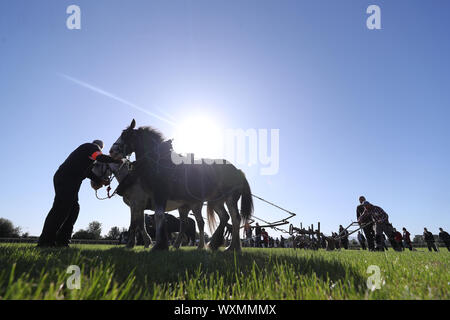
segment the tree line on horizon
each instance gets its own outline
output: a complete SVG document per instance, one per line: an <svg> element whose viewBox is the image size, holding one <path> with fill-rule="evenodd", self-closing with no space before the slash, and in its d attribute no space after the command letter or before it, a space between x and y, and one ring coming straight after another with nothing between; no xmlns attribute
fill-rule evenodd
<svg viewBox="0 0 450 320"><path fill-rule="evenodd" d="M86 240L118 240L122 232L126 231L125 227L120 230L120 228L116 226L112 227L108 233L104 236L101 235L102 229L102 224L97 221L91 221L86 229L81 229L75 232L72 237L73 239ZM9 220L4 218L0 218L0 238L26 238L30 237L29 233L22 233L22 229L18 226L14 226L13 222Z"/></svg>

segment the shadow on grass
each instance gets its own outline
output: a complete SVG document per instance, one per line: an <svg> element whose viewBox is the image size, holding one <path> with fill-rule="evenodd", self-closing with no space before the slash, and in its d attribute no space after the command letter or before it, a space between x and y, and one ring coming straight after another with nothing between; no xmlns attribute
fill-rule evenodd
<svg viewBox="0 0 450 320"><path fill-rule="evenodd" d="M106 268L114 268L114 280L121 283L133 272L136 277L136 285L145 290L152 290L148 286L152 284L162 284L179 282L200 274L207 277L214 275L222 276L225 284L230 285L236 281L236 274L246 277L255 274L257 278L276 273L287 268L294 271L296 276L315 276L325 282L330 280L334 282L345 279L352 279L357 291L361 291L366 281L359 273L350 266L342 263L337 259L331 259L324 253L291 250L287 249L246 249L240 254L229 252L190 249L174 250L163 252L151 252L142 249L132 250L121 247L117 247L106 249L76 247L61 249L39 249L31 246L15 247L12 255L0 247L0 268L16 263L16 276L26 272L37 278L43 270L50 273L64 272L69 265L79 265L85 274L92 272L101 272Z"/></svg>

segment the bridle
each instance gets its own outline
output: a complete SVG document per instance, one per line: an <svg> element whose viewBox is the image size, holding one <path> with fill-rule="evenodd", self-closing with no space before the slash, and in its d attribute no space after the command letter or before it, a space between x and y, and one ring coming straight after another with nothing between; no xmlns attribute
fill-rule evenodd
<svg viewBox="0 0 450 320"><path fill-rule="evenodd" d="M128 152L127 154L128 145L124 143L120 143L116 142L112 145L113 148L114 146L117 151L117 152L121 154L126 158L128 158ZM131 152L130 153L131 155Z"/></svg>
<svg viewBox="0 0 450 320"><path fill-rule="evenodd" d="M114 172L111 168L109 164L104 164L103 166L102 164L101 178L107 177L106 180L108 180L107 195L108 196L104 198L100 198L98 195L98 190L95 190L95 194L97 199L100 200L105 200L110 199L115 196L117 192L118 186L116 188L112 194L110 194L111 188L111 183L115 178ZM120 166L117 171L117 175L121 171L124 165L130 166L130 162L127 158ZM127 177L129 174L130 170L128 170Z"/></svg>

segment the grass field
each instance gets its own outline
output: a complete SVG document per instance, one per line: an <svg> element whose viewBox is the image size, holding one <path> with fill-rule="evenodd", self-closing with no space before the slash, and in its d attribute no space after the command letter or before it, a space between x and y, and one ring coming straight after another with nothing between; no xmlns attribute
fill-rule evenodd
<svg viewBox="0 0 450 320"><path fill-rule="evenodd" d="M446 249L436 253L427 251L374 253L353 250L336 252L295 250L291 249L266 249L244 248L242 254L222 252L200 251L190 248L165 252L150 252L141 247L131 250L116 246L94 245L77 245L64 249L37 249L33 245L13 244L0 244L0 299L283 299L295 300L302 299L450 299L450 254ZM382 289L368 290L366 282L368 277L367 268L371 265L379 266L381 273ZM66 273L68 265L78 265L81 270L81 290L68 290L66 283L71 274Z"/></svg>

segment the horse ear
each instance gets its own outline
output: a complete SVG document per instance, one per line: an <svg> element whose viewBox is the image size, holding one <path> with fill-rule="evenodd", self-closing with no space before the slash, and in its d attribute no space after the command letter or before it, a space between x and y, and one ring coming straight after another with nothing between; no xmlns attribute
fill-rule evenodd
<svg viewBox="0 0 450 320"><path fill-rule="evenodd" d="M129 127L129 129L134 129L136 125L136 123L135 119L133 119Z"/></svg>

